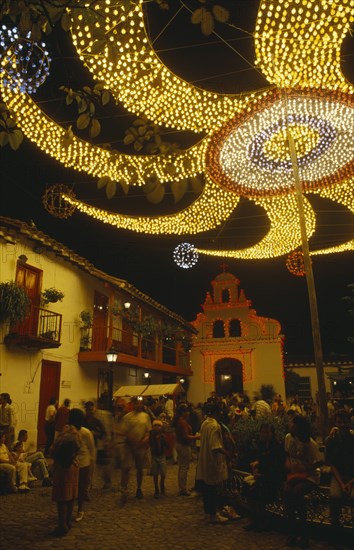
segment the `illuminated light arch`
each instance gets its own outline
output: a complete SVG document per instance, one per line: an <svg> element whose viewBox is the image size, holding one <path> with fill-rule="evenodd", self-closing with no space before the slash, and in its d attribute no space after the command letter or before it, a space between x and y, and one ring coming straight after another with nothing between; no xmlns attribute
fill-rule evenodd
<svg viewBox="0 0 354 550"><path fill-rule="evenodd" d="M2 88L3 96L9 107L15 111L24 134L44 151L69 167L86 172L97 177L108 176L112 179L134 185L142 185L149 175L154 175L162 182L177 180L205 172L205 154L211 135L236 115L246 121L273 94L272 90L250 93L246 97L215 94L198 89L172 74L158 59L146 37L142 15L142 0L138 0L131 11L120 12L122 4L113 0L101 0L96 3L97 11L103 10L104 31L119 53L116 64L110 63L108 48L104 47L93 55L90 25L84 29L75 9L73 39L78 52L90 70L95 69L94 77L101 80L103 74L116 97L132 112L145 115L155 123L178 129L188 129L209 134L201 142L179 155L146 157L115 154L74 137L72 144L68 148L63 145L65 130L47 117L29 97ZM354 0L306 0L305 4L299 0L263 0L258 11L255 38L258 64L271 84L284 88L325 88L329 91L351 96L354 89L345 79L340 68L340 47L349 28ZM213 173L214 183L208 180L201 195L190 207L175 215L143 218L115 214L96 209L77 201L77 208L107 223L137 231L158 234L189 234L214 228L228 218L238 201L241 193L251 197L266 210L271 222L271 229L261 242L250 248L234 252L244 259L267 258L284 254L299 246L297 209L289 186L287 191L286 218L292 220L293 226L280 220L276 211L278 203L284 209L283 197L262 196L262 192L235 188L225 189ZM271 126L267 139L254 147L266 174L267 163L286 171L289 159L282 149L282 129L274 133ZM315 121L306 118L305 123L297 119L292 127L301 134L301 154L315 163L318 145L323 137ZM326 186L328 198L335 200L337 189L331 184L349 180L353 160L345 157L334 178L329 177L321 183ZM314 230L315 218L311 208L307 208L309 236ZM213 255L226 256L226 251L204 251ZM176 165L176 173L172 176L169 168L172 163ZM273 178L263 180L271 188ZM345 154L353 150L348 145ZM310 186L311 193L317 186Z"/></svg>
<svg viewBox="0 0 354 550"><path fill-rule="evenodd" d="M226 193L218 186L217 186L206 176L206 183L202 195L190 206L184 210L178 213L165 216L155 217L131 216L110 212L96 208L77 200L72 199L68 196L64 197L69 203L76 206L77 210L87 215L118 228L127 229L140 233L159 234L175 234L179 235L186 234L193 234L213 229L228 219L230 215L239 202L239 197L233 193Z"/></svg>
<svg viewBox="0 0 354 550"><path fill-rule="evenodd" d="M47 116L28 95L9 90L1 86L1 92L9 108L13 109L18 116L18 123L27 138L34 142L42 150L66 166L89 174L96 177L109 176L112 180L121 181L133 185L143 185L149 175L156 175L160 181L174 181L196 175L204 171L204 151L209 140L205 139L183 152L175 155L140 156L121 153L114 153L89 143L75 136L69 146L64 146L65 129ZM168 169L172 162L176 170L172 176Z"/></svg>
<svg viewBox="0 0 354 550"><path fill-rule="evenodd" d="M261 259L277 257L287 254L301 245L301 235L295 194L287 196L260 198L254 200L255 203L265 209L269 217L271 224L269 231L261 241L254 246L243 249L217 250L210 250L197 248L198 253L206 255L249 260L254 259ZM314 233L316 221L314 212L309 202L304 197L304 206L305 210L307 234L309 237Z"/></svg>
<svg viewBox="0 0 354 550"><path fill-rule="evenodd" d="M156 124L181 130L191 130L197 132L209 131L238 112L244 111L250 103L266 93L258 91L247 94L228 95L211 92L198 88L172 73L159 59L149 41L143 21L143 0L137 0L130 10L113 2L99 1L95 7L98 17L87 22L77 9L71 12L74 23L71 31L74 45L81 59L90 71L95 79L105 82L116 98L130 111L138 115L144 115ZM115 53L114 64L110 58L110 50L106 44L93 39L95 27L101 28Z"/></svg>
<svg viewBox="0 0 354 550"><path fill-rule="evenodd" d="M342 72L340 58L342 42L350 29L350 25L353 20L354 4L353 0L308 0L301 2L294 0L260 1L255 30L255 42L256 64L262 71L269 82L280 87L291 87L298 86L337 89L350 94L354 94L354 86L346 80Z"/></svg>

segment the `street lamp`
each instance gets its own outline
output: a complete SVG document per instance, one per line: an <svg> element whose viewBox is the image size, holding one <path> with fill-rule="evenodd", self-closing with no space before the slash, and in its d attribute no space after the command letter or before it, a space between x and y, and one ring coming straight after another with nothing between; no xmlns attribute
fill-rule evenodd
<svg viewBox="0 0 354 550"><path fill-rule="evenodd" d="M107 363L115 363L117 360L118 355L116 351L113 349L111 349L106 352Z"/></svg>
<svg viewBox="0 0 354 550"><path fill-rule="evenodd" d="M110 366L110 367L109 371L105 371L107 372L107 380L108 386L107 391L108 389L107 402L106 407L110 410L112 410L113 396L113 364L116 363L117 359L118 356L117 351L112 348L106 351L106 357L107 361Z"/></svg>
<svg viewBox="0 0 354 550"><path fill-rule="evenodd" d="M132 304L128 301L124 302L123 306L125 310L129 310L131 305Z"/></svg>
<svg viewBox="0 0 354 550"><path fill-rule="evenodd" d="M145 380L147 384L150 384L151 376L149 372L144 372L144 374L143 375Z"/></svg>

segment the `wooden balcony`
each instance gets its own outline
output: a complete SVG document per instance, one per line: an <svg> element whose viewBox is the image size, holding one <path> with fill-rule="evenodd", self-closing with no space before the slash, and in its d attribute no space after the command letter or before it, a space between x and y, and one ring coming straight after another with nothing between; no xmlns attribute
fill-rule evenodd
<svg viewBox="0 0 354 550"><path fill-rule="evenodd" d="M31 305L30 314L24 322L18 325L10 327L9 331L4 340L6 345L19 347L27 349L37 349L58 348L61 344L60 340L61 336L62 319L62 315L43 308Z"/></svg>
<svg viewBox="0 0 354 550"><path fill-rule="evenodd" d="M82 329L82 334L80 351L78 356L79 362L106 362L106 350L113 349L118 352L117 363L123 364L129 366L134 366L149 370L168 372L186 375L192 375L189 360L189 352L184 351L183 348L175 344L172 340L165 342L160 339L154 337L150 338L144 337L130 330L107 327L86 327Z"/></svg>

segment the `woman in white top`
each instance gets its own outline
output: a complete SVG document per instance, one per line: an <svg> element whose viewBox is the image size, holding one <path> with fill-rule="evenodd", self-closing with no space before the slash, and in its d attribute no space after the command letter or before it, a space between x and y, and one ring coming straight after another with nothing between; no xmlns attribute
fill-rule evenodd
<svg viewBox="0 0 354 550"><path fill-rule="evenodd" d="M80 522L84 518L83 505L84 501L89 501L88 492L91 485L94 466L96 458L96 450L93 435L91 431L83 426L84 418L84 414L82 410L73 408L69 411L69 424L74 426L78 431L80 438L80 448L78 456L79 466L78 506L77 515L75 519L76 522Z"/></svg>

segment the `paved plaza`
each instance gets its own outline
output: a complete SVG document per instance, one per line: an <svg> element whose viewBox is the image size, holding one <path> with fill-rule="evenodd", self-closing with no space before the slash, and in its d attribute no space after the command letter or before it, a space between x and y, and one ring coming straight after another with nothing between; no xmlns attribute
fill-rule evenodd
<svg viewBox="0 0 354 550"><path fill-rule="evenodd" d="M19 494L0 496L0 550L42 550L46 549L79 550L144 550L184 549L189 550L209 549L224 550L286 549L285 536L282 532L250 533L243 530L246 520L240 519L225 525L211 525L205 523L201 499L197 497L177 497L177 466L169 463L166 481L166 496L154 499L153 482L151 477L145 476L143 484L144 500L136 500L133 483L131 496L123 508L120 504L120 494L117 490L120 472L116 469L114 477L116 491L105 491L101 489L102 483L97 471L90 495L90 502L86 503L84 520L79 523L75 523L67 536L59 539L52 537L50 533L56 525L56 506L51 500L51 488L43 488L39 481L29 494ZM331 548L327 541L317 538L311 541L311 548L317 550ZM189 476L190 484L193 484L195 464L193 464Z"/></svg>

